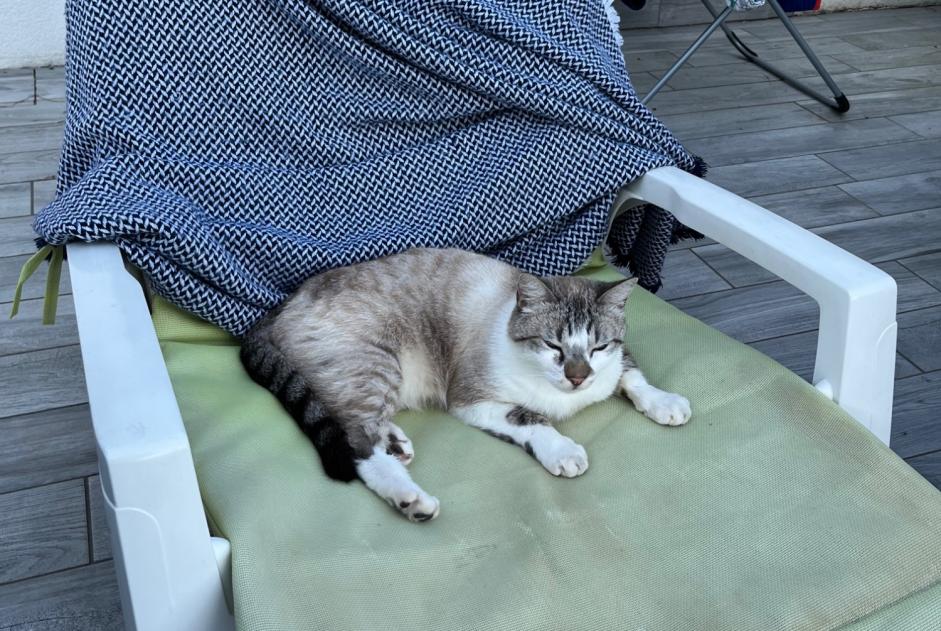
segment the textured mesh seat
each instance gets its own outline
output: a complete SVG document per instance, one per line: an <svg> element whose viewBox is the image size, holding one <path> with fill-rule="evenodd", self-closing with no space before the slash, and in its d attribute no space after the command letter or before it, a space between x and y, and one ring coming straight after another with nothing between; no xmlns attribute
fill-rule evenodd
<svg viewBox="0 0 941 631"><path fill-rule="evenodd" d="M674 629L683 630L808 629L941 629L941 494L840 409L782 366L687 316L646 292L636 291L628 305L628 344L653 383L689 396L694 418L683 428L658 427L617 398L591 407L561 429L587 447L591 465L584 477L554 479L522 451L436 412L402 414L397 420L416 445L413 478L443 502L439 519L422 525L410 524L361 485L327 480L314 449L272 396L249 380L239 364L237 344L223 332L158 301L153 314L191 443L210 527L231 540L235 616L240 629L285 631L297 629Z"/></svg>

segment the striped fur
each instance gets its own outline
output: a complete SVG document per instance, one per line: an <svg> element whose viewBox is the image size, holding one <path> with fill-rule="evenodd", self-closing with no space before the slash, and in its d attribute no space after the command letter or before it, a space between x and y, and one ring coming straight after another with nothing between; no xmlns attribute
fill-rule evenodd
<svg viewBox="0 0 941 631"><path fill-rule="evenodd" d="M329 413L317 397L312 387L297 369L288 361L270 336L272 324L281 309L277 309L263 319L243 337L240 355L241 360L251 378L276 396L314 445L320 456L325 471L331 478L344 481L351 481L357 478L355 463L356 457L345 430Z"/></svg>

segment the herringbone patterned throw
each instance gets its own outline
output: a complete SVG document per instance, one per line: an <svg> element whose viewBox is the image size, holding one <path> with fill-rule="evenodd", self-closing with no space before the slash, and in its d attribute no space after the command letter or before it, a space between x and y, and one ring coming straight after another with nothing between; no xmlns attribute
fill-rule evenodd
<svg viewBox="0 0 941 631"><path fill-rule="evenodd" d="M573 2L374 0L222 0L211 4L178 0L71 0L67 5L67 122L56 200L36 217L35 228L45 242L110 240L151 277L155 290L180 306L238 335L312 273L420 246L461 248L487 253L539 275L573 272L604 238L608 212L617 189L654 167L673 164L695 172L702 167L637 99L601 0ZM616 223L608 243L623 262L629 259L644 285L655 287L666 246L678 229L674 219L662 211L634 212Z"/></svg>

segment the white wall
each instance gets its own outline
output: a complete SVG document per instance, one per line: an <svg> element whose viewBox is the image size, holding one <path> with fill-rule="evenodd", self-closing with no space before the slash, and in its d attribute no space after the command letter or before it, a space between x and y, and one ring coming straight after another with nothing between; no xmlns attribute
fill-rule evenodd
<svg viewBox="0 0 941 631"><path fill-rule="evenodd" d="M65 35L64 0L0 0L0 68L14 68L50 65L61 65L64 61L64 41Z"/></svg>

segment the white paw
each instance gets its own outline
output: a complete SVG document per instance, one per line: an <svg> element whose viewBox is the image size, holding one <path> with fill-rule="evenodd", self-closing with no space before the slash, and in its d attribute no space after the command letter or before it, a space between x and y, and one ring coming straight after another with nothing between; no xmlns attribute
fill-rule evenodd
<svg viewBox="0 0 941 631"><path fill-rule="evenodd" d="M631 397L636 407L648 417L660 425L677 426L686 424L691 416L691 409L689 401L683 396L651 388L650 391L640 393L635 397Z"/></svg>
<svg viewBox="0 0 941 631"><path fill-rule="evenodd" d="M399 494L388 501L412 522L423 522L432 520L439 515L440 504L438 499L426 493L420 489L416 489L411 491Z"/></svg>
<svg viewBox="0 0 941 631"><path fill-rule="evenodd" d="M386 453L395 457L406 465L410 464L414 458L414 449L412 443L401 429L395 424L389 423L389 431L382 438L382 443Z"/></svg>
<svg viewBox="0 0 941 631"><path fill-rule="evenodd" d="M588 457L584 448L569 438L559 434L550 441L545 441L531 445L535 457L551 474L569 478L576 477L584 473L588 467Z"/></svg>

